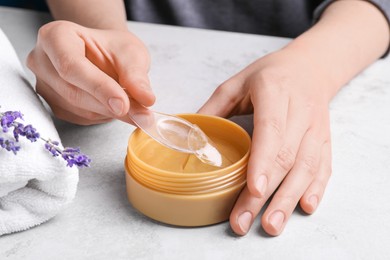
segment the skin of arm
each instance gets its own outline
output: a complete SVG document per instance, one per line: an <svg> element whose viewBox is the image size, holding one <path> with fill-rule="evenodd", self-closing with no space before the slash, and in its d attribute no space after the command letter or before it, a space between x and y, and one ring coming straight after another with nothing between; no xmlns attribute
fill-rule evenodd
<svg viewBox="0 0 390 260"><path fill-rule="evenodd" d="M125 115L129 109L129 96L146 106L151 106L154 102L155 98L150 86L148 75L150 60L149 54L144 44L127 29L125 9L123 1L117 0L108 1L102 0L70 0L66 1L54 0L48 0L48 5L55 19L62 19L46 24L40 28L36 45L27 58L27 64L37 77L37 91L48 103L56 117L76 124L85 125L103 123L118 118L125 121L129 121Z"/></svg>
<svg viewBox="0 0 390 260"><path fill-rule="evenodd" d="M280 50L260 58L237 74L220 85L199 112L226 117L237 114L253 113L254 119L251 154L249 161L247 175L247 185L239 196L230 216L230 224L235 233L245 236L268 199L274 194L261 218L262 227L270 235L277 236L282 232L292 213L298 204L306 213L311 214L316 210L323 196L331 171L331 149L328 105L339 89L360 72L384 54L389 45L389 25L385 17L377 7L367 1L351 0L339 0L329 5L317 23L310 29L292 41L287 46Z"/></svg>
<svg viewBox="0 0 390 260"><path fill-rule="evenodd" d="M71 0L67 1L59 0L47 0L47 3L55 20L67 20L89 28L104 29L127 30L125 9L123 0L112 0L108 1L100 0Z"/></svg>
<svg viewBox="0 0 390 260"><path fill-rule="evenodd" d="M318 63L317 65L320 70L324 71L325 76L330 80L330 86L334 86L330 91L330 98L334 96L338 90L360 72L383 55L389 47L389 25L383 14L372 4L367 1L355 0L339 0L330 5L324 12L319 22L308 31L293 41L288 47L294 49L304 49L307 57Z"/></svg>

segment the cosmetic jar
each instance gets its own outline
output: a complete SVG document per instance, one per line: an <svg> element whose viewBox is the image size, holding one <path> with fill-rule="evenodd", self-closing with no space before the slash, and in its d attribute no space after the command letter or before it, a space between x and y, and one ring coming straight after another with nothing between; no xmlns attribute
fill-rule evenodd
<svg viewBox="0 0 390 260"><path fill-rule="evenodd" d="M251 141L246 131L233 122L223 118L198 114L181 114L179 116L200 127L213 142L223 156L229 163L226 167L220 168L203 163L192 154L181 153L163 146L152 139L139 129L134 130L129 139L125 164L126 185L128 198L133 207L145 215L155 220L168 224L180 226L202 226L214 224L228 220L231 211L239 194L246 183L246 173Z"/></svg>

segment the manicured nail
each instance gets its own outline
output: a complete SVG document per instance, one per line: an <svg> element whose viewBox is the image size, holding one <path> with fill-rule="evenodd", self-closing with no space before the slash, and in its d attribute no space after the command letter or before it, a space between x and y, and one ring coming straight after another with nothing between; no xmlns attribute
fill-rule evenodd
<svg viewBox="0 0 390 260"><path fill-rule="evenodd" d="M252 219L252 214L249 212L247 211L243 213L238 217L238 223L242 231L244 231L246 233L248 232L251 225Z"/></svg>
<svg viewBox="0 0 390 260"><path fill-rule="evenodd" d="M282 227L284 220L284 214L280 211L275 211L274 214L273 212L269 218L269 222L272 227L276 230L279 231Z"/></svg>
<svg viewBox="0 0 390 260"><path fill-rule="evenodd" d="M265 175L261 175L261 177L260 175L256 181L256 188L258 192L261 196L262 197L266 196L265 195L266 190L267 186L267 177Z"/></svg>
<svg viewBox="0 0 390 260"><path fill-rule="evenodd" d="M318 197L315 195L311 195L308 200L308 201L314 211L317 207L318 203Z"/></svg>
<svg viewBox="0 0 390 260"><path fill-rule="evenodd" d="M117 98L110 98L108 102L111 109L113 113L117 115L121 115L122 113L124 104L123 103L121 99Z"/></svg>

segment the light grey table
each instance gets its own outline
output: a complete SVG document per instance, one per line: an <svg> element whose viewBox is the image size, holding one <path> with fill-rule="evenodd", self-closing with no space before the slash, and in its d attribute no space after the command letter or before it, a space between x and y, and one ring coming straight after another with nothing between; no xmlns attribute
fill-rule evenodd
<svg viewBox="0 0 390 260"><path fill-rule="evenodd" d="M282 235L272 238L262 233L258 217L247 237L238 237L232 234L228 223L199 228L180 228L163 225L144 217L129 204L126 197L123 163L128 137L134 128L120 122L88 127L79 127L61 122L55 123L65 145L78 146L93 158L93 167L81 171L77 196L73 203L53 219L39 227L0 238L0 259L390 259L390 86L389 59L378 61L343 89L331 104L331 115L333 146L333 174L321 205L314 215L308 217L296 209ZM171 113L194 112L205 102L216 86L255 59L286 44L288 39L137 23L129 23L129 27L148 45L153 60L150 75L155 92L158 98L155 109ZM23 62L34 44L38 27L51 18L47 14L0 7L0 26L9 37ZM251 117L234 118L247 129L251 131ZM29 77L33 84L34 78L30 72Z"/></svg>

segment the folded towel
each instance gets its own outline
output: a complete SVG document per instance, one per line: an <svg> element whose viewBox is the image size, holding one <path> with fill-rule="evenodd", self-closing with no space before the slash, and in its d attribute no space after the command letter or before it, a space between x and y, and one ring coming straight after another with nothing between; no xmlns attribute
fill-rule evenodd
<svg viewBox="0 0 390 260"><path fill-rule="evenodd" d="M20 151L15 155L11 152L5 150L0 147L0 235L24 230L40 224L55 216L60 210L74 198L78 181L78 171L76 167L70 168L66 166L66 162L58 157L53 157L44 147L44 143L39 141L32 143L24 138L20 138ZM1 112L10 111L20 111L23 115L25 125L30 124L34 126L43 138L60 141L59 137L50 116L31 86L25 78L24 71L9 41L0 28L0 108Z"/></svg>

